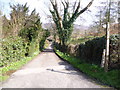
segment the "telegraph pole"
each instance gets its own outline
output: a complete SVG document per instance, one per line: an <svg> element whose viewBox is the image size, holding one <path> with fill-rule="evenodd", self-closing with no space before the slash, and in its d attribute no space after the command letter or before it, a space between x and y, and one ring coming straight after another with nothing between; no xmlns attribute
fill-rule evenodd
<svg viewBox="0 0 120 90"><path fill-rule="evenodd" d="M106 29L106 49L105 60L105 64L104 71L107 72L108 72L109 60L109 50L110 36L110 12L111 4L111 0L108 0L108 1L107 5L108 3L107 8L107 16Z"/></svg>

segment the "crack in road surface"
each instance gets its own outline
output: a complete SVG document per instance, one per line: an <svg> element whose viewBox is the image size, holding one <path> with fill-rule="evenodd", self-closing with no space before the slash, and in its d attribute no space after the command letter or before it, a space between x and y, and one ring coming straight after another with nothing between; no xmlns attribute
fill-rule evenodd
<svg viewBox="0 0 120 90"><path fill-rule="evenodd" d="M73 68L71 65L63 61L53 52L51 48L47 49L39 55L34 59L27 64L19 70L12 74L8 80L4 83L2 85L3 88L106 88L101 85L98 84L94 81L88 78L82 73Z"/></svg>

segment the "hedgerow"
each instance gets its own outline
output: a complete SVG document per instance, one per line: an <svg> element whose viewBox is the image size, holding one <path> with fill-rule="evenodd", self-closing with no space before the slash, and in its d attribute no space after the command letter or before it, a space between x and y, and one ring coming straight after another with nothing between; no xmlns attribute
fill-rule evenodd
<svg viewBox="0 0 120 90"><path fill-rule="evenodd" d="M11 62L15 62L20 60L20 59L25 57L26 55L28 46L27 43L25 43L23 39L17 36L13 36L15 37L10 37L3 39L0 41L1 45L0 50L1 58L0 67L3 66L10 64Z"/></svg>
<svg viewBox="0 0 120 90"><path fill-rule="evenodd" d="M65 53L67 53L73 56L77 56L76 57L84 59L85 61L91 63L100 65L101 63L103 52L103 51L106 47L106 40L105 36L101 37L98 37L87 41L83 43L83 42L80 44L74 45L70 45L66 46L66 50ZM111 35L110 38L110 54L109 58L110 57L109 65L110 67L108 68L120 68L119 65L120 67L120 45L119 47L120 43L119 45L120 35L118 34L114 35ZM56 48L61 51L63 51L60 49L62 49L60 45L61 44L55 43Z"/></svg>

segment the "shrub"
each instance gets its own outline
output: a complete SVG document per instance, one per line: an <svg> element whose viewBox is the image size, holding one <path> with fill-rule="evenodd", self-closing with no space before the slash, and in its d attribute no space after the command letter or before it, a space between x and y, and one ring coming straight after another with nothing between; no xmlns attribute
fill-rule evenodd
<svg viewBox="0 0 120 90"><path fill-rule="evenodd" d="M84 43L86 44L80 44L79 49L79 57L81 57L85 59L87 59L85 60L91 63L99 64L100 65L102 59L103 49L105 49L106 42L105 37L100 37L98 38L99 37L95 38L86 42ZM119 35L111 35L110 38L110 63L109 63L111 67L114 63L119 63L120 58L119 55L120 57L119 53L120 51L119 47L120 49L119 45L119 41L120 37Z"/></svg>
<svg viewBox="0 0 120 90"><path fill-rule="evenodd" d="M43 36L40 41L39 44L39 49L41 52L44 48L45 43L46 39L46 38L50 36L50 32L47 30L46 30L43 35Z"/></svg>
<svg viewBox="0 0 120 90"><path fill-rule="evenodd" d="M100 64L102 57L103 50L105 47L105 37L99 37L101 38L96 38L89 41L85 42L85 44L80 44L79 49L79 57L81 57L85 59L91 63L93 63Z"/></svg>
<svg viewBox="0 0 120 90"><path fill-rule="evenodd" d="M1 56L1 58L0 67L8 64L12 62L18 61L22 58L25 57L25 56L27 52L26 48L29 47L26 45L28 44L24 42L24 40L19 37L15 36L17 37L9 37L4 39L0 42L1 44L0 50L1 54L0 52Z"/></svg>

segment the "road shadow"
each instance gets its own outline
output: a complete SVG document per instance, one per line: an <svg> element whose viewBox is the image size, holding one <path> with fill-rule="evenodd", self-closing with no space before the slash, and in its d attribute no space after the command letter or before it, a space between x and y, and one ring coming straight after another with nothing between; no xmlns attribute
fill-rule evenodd
<svg viewBox="0 0 120 90"><path fill-rule="evenodd" d="M67 74L67 75L77 75L77 76L80 76L81 79L89 81L87 81L107 87L106 84L100 82L97 79L90 77L86 74L73 67L72 65L69 64L66 62L63 61L62 62L59 62L59 65L62 65L66 67L63 70L57 70L53 68L53 69L50 69L49 68L45 70L47 70L52 72L61 73L61 74ZM66 70L66 71L63 71ZM67 71L67 72L66 72Z"/></svg>
<svg viewBox="0 0 120 90"><path fill-rule="evenodd" d="M50 69L46 69L46 70L54 72L66 74L75 75L79 75L79 74L74 67L67 63L62 61L63 62L59 62L58 64L64 66L64 69L62 69L70 72L61 71L61 70Z"/></svg>
<svg viewBox="0 0 120 90"><path fill-rule="evenodd" d="M79 73L75 72L68 72L60 71L52 69L46 69L46 70L59 73L72 75L79 75Z"/></svg>
<svg viewBox="0 0 120 90"><path fill-rule="evenodd" d="M76 69L74 68L72 68L74 67L66 62L62 62L64 61L57 63L60 65L64 65L65 66L65 70L72 71Z"/></svg>

